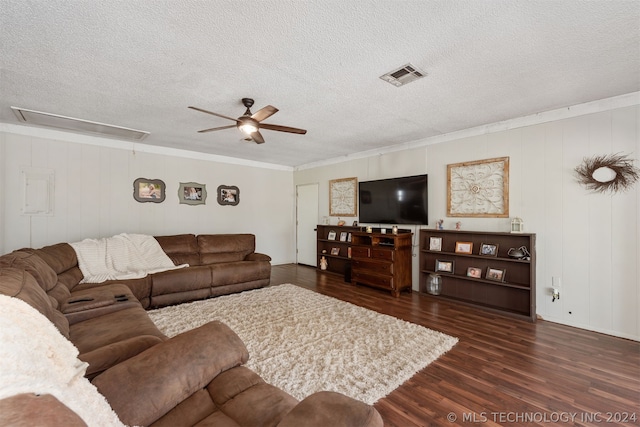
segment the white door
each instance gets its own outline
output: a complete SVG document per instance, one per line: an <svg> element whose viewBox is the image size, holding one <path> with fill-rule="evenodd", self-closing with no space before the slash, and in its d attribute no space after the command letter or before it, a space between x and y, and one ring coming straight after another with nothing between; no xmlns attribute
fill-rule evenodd
<svg viewBox="0 0 640 427"><path fill-rule="evenodd" d="M316 227L318 223L318 183L312 184L298 185L296 188L296 233L297 263L317 267L317 261L316 252L317 248L316 241Z"/></svg>

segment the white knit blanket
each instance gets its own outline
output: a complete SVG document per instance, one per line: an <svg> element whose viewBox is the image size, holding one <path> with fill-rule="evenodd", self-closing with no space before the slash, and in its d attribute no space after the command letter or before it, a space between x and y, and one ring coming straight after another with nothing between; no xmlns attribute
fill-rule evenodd
<svg viewBox="0 0 640 427"><path fill-rule="evenodd" d="M77 255L79 267L84 276L81 283L99 283L109 280L123 280L141 278L153 273L187 267L188 263L176 267L171 260L165 253L156 239L148 235L123 233L109 238L93 239L86 239L79 242L70 243Z"/></svg>
<svg viewBox="0 0 640 427"><path fill-rule="evenodd" d="M0 399L23 393L51 394L81 417L90 426L123 426L115 413L101 394L84 376L88 364L77 359L78 351L74 345L63 336L48 319L31 306L19 299L0 295Z"/></svg>

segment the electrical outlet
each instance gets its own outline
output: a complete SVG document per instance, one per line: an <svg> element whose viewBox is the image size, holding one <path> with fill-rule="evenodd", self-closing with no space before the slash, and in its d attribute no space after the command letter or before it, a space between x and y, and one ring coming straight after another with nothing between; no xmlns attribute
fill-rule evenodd
<svg viewBox="0 0 640 427"><path fill-rule="evenodd" d="M552 279L552 286L557 289L561 287L561 278L556 276L553 276Z"/></svg>

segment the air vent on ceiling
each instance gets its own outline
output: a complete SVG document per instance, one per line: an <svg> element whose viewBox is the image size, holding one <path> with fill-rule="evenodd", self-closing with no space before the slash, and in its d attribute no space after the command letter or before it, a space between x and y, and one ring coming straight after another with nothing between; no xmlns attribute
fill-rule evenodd
<svg viewBox="0 0 640 427"><path fill-rule="evenodd" d="M19 120L29 124L51 127L85 133L91 133L126 139L141 140L145 138L150 133L148 132L107 124L42 112L11 106L12 109Z"/></svg>
<svg viewBox="0 0 640 427"><path fill-rule="evenodd" d="M426 76L428 74L419 70L413 65L409 63L401 67L383 75L379 77L385 81L395 86L399 87L409 83Z"/></svg>

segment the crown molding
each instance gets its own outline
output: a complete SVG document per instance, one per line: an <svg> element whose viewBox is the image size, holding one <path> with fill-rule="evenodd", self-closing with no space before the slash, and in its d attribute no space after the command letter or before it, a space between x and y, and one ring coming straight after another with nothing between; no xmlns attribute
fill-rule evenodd
<svg viewBox="0 0 640 427"><path fill-rule="evenodd" d="M405 150L413 149L460 139L499 132L508 130L572 118L585 115L640 105L640 91L622 95L557 109L475 127L390 146L356 153L306 164L295 167L296 171L331 165L348 161L370 157Z"/></svg>
<svg viewBox="0 0 640 427"><path fill-rule="evenodd" d="M171 156L176 157L208 161L282 171L293 171L293 167L236 158L173 148L156 146L138 142L126 141L90 135L76 133L59 130L23 125L0 122L0 132L10 133L28 136L103 147Z"/></svg>

